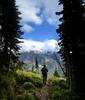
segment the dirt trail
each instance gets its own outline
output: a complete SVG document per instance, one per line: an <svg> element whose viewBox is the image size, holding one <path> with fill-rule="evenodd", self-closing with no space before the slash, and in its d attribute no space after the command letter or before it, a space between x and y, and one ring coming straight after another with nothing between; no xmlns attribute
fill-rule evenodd
<svg viewBox="0 0 85 100"><path fill-rule="evenodd" d="M49 97L49 85L48 82L45 86L44 84L41 90L40 96L40 100L50 100Z"/></svg>

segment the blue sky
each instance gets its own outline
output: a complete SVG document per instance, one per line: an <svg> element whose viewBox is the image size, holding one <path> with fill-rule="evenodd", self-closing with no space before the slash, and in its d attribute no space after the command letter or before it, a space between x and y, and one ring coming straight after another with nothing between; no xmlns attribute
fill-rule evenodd
<svg viewBox="0 0 85 100"><path fill-rule="evenodd" d="M26 39L30 39L38 41L42 41L51 39L55 39L58 40L58 34L56 32L56 26L48 24L49 23L44 22L43 24L39 26L35 25L32 24L32 25L34 28L34 30L28 33L29 32L24 32L26 33L22 36Z"/></svg>
<svg viewBox="0 0 85 100"><path fill-rule="evenodd" d="M26 50L24 49L23 48L27 48L27 50L33 49L33 47L37 49L38 50L36 47L40 47L38 46L40 43L44 45L46 46L42 46L41 50L42 49L43 51L43 47L49 49L49 47L52 52L51 47L55 45L54 50L55 50L57 44L58 47L58 38L59 38L57 33L56 32L56 28L58 27L59 21L59 17L55 15L56 10L57 11L61 11L62 7L58 5L58 0L26 0L20 1L22 0L16 0L16 4L18 5L18 8L21 13L20 17L23 18L20 21L20 23L22 26L21 30L25 33L24 34L22 37L25 39L23 39L24 43L22 44L21 44L23 50ZM30 47L29 47L27 43L30 43L31 44ZM52 45L49 45L50 44ZM33 46L34 45L36 46Z"/></svg>

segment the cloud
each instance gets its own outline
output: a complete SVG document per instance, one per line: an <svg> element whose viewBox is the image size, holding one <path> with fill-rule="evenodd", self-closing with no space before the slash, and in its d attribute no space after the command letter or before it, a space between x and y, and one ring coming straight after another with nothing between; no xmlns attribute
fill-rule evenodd
<svg viewBox="0 0 85 100"><path fill-rule="evenodd" d="M47 20L49 24L57 24L54 22L56 22L55 18L48 18L48 20Z"/></svg>
<svg viewBox="0 0 85 100"><path fill-rule="evenodd" d="M26 24L24 24L21 30L26 33L28 33L34 30L30 25Z"/></svg>
<svg viewBox="0 0 85 100"><path fill-rule="evenodd" d="M58 42L57 41L53 39L44 41L43 42L31 40L22 39L24 40L21 41L25 42L20 44L21 48L21 51L29 51L33 50L34 51L45 52L49 51L54 52L55 50L55 52L59 51L60 47L58 46Z"/></svg>
<svg viewBox="0 0 85 100"><path fill-rule="evenodd" d="M38 7L37 6L35 2L32 1L34 0L21 0L23 1L19 0L16 0L16 4L19 6L19 10L21 13L21 15L23 22L32 22L36 24L41 24L42 22L42 20L39 15L38 17L39 12L40 14L40 8Z"/></svg>
<svg viewBox="0 0 85 100"><path fill-rule="evenodd" d="M58 0L21 0L23 1L19 0L16 0L16 4L19 6L19 10L22 14L21 13L22 21L23 23L32 22L35 24L41 25L43 22L43 21L47 21L49 24L53 24L56 23L57 18L58 18L55 14L56 11L60 11L62 8L62 7L58 5Z"/></svg>
<svg viewBox="0 0 85 100"><path fill-rule="evenodd" d="M55 13L58 11L61 11L62 10L62 6L58 5L58 1L60 0L40 0L43 2L44 8L43 15L45 19L46 19L49 24L56 24L56 19L58 22L59 17L58 19L58 15L57 17Z"/></svg>

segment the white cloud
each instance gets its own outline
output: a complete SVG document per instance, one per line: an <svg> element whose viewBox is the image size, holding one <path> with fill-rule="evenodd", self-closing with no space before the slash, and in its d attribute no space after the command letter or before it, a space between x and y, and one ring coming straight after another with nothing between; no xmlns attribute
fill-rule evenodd
<svg viewBox="0 0 85 100"><path fill-rule="evenodd" d="M21 30L26 33L30 32L34 30L30 25L26 24L25 23Z"/></svg>
<svg viewBox="0 0 85 100"><path fill-rule="evenodd" d="M49 51L53 51L51 52L57 51L55 52L59 51L60 47L58 46L58 42L57 41L53 39L44 41L43 42L31 40L28 40L24 39L21 41L25 42L20 44L21 48L21 51L32 51L30 50L44 52Z"/></svg>
<svg viewBox="0 0 85 100"><path fill-rule="evenodd" d="M58 15L57 17L55 13L58 11L61 11L62 7L63 6L58 5L58 0L40 0L43 2L44 6L44 10L43 15L50 25L51 24L57 24L56 21L57 20L58 21L59 17L58 19Z"/></svg>
<svg viewBox="0 0 85 100"><path fill-rule="evenodd" d="M54 18L48 18L48 20L47 20L49 24L56 24L56 19Z"/></svg>
<svg viewBox="0 0 85 100"><path fill-rule="evenodd" d="M17 5L19 5L19 10L22 14L21 13L22 21L22 22L26 23L24 22L33 22L33 23L41 25L43 21L47 21L49 24L53 24L56 23L57 25L56 21L58 18L55 14L56 11L60 11L62 8L62 7L58 5L58 0L21 0L23 1L19 0L16 0Z"/></svg>
<svg viewBox="0 0 85 100"><path fill-rule="evenodd" d="M36 2L32 1L34 0L21 0L23 1L19 0L16 0L16 4L19 6L19 10L21 13L21 15L23 22L32 22L36 24L41 24L42 22L42 20L40 16L38 16L38 15L40 11L40 8L38 7L37 6Z"/></svg>

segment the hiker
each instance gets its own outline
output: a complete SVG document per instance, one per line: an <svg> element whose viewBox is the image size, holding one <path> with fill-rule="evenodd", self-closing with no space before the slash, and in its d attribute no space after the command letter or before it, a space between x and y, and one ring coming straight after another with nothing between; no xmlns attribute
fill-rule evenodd
<svg viewBox="0 0 85 100"><path fill-rule="evenodd" d="M43 67L41 70L43 78L43 84L46 84L47 79L47 75L48 69L47 70L45 63Z"/></svg>

